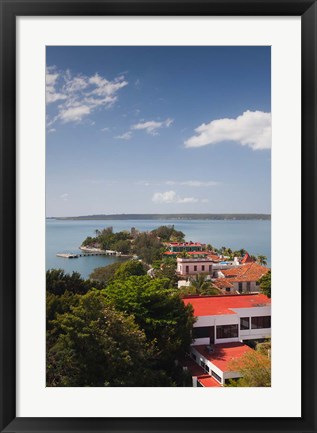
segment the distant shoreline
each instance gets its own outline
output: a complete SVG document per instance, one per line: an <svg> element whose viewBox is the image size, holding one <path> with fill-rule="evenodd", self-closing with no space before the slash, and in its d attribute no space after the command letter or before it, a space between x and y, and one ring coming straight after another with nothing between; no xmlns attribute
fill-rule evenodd
<svg viewBox="0 0 317 433"><path fill-rule="evenodd" d="M101 215L74 216L66 217L48 217L45 219L64 220L271 220L271 214L204 214L198 213L196 214L123 214Z"/></svg>

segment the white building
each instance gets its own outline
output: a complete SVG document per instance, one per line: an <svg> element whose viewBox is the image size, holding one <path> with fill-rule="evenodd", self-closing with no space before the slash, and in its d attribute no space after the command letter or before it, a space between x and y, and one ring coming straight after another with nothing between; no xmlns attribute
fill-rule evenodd
<svg viewBox="0 0 317 433"><path fill-rule="evenodd" d="M213 261L207 258L196 259L190 258L177 258L177 267L176 271L179 275L183 276L192 275L203 274L207 274L211 275L212 271Z"/></svg>
<svg viewBox="0 0 317 433"><path fill-rule="evenodd" d="M193 343L191 349L191 357L211 377L223 385L226 379L241 377L240 373L231 370L229 361L235 358L240 357L246 352L252 350L242 342L250 340L261 340L271 336L271 300L262 294L251 294L245 295L205 296L188 296L183 299L185 305L191 304L194 309L194 314L197 319L193 328ZM199 386L215 386L205 378L205 385Z"/></svg>
<svg viewBox="0 0 317 433"><path fill-rule="evenodd" d="M263 294L250 294L248 295L201 296L188 296L183 299L185 305L190 304L194 307L194 314L197 319L194 325L193 331L194 345L208 345L233 342L241 342L245 340L256 339L263 339L271 336L271 300Z"/></svg>

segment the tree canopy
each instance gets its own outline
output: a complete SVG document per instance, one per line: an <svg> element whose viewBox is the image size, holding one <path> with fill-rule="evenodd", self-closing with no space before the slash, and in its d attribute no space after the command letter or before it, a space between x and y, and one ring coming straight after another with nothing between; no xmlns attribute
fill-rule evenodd
<svg viewBox="0 0 317 433"><path fill-rule="evenodd" d="M142 275L145 271L143 265L138 261L128 261L115 268L106 287L96 289L85 286L86 282L76 275L72 278L59 270L47 274L49 290L47 296L47 386L184 386L183 371L176 361L184 356L191 342L191 331L194 320L192 308L184 304L176 291L170 288L170 281L166 279L152 279L146 275Z"/></svg>
<svg viewBox="0 0 317 433"><path fill-rule="evenodd" d="M271 298L271 271L269 271L259 279L260 289L261 292L270 298Z"/></svg>
<svg viewBox="0 0 317 433"><path fill-rule="evenodd" d="M54 386L141 386L155 386L162 382L171 385L163 370L155 375L151 369L151 360L153 356L153 347L149 344L143 331L139 329L132 316L116 311L106 304L104 296L98 291L92 290L80 298L78 305L73 307L70 312L58 315L54 323L57 337L54 343L48 347L47 358L47 386Z"/></svg>
<svg viewBox="0 0 317 433"><path fill-rule="evenodd" d="M191 330L194 322L192 306L185 306L179 294L169 288L169 279L152 279L147 276L138 277L134 276L123 280L116 280L111 283L102 291L112 306L119 311L125 312L134 316L136 322L145 333L148 340L154 343L160 355L160 359L166 361L172 361L184 355L191 342Z"/></svg>
<svg viewBox="0 0 317 433"><path fill-rule="evenodd" d="M244 376L237 380L233 380L229 381L229 386L246 387L271 387L271 364L270 359L266 356L264 356L257 351L253 350L245 353L241 358L232 360L229 365L230 365L230 370L240 372Z"/></svg>

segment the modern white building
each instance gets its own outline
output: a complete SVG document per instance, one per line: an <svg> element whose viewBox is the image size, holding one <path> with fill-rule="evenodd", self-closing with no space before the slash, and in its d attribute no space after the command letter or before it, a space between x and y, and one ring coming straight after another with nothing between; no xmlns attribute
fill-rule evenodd
<svg viewBox="0 0 317 433"><path fill-rule="evenodd" d="M271 300L263 294L249 294L245 295L203 296L188 296L183 299L185 305L191 304L197 319L193 328L193 342L191 348L191 357L205 373L223 385L226 379L242 377L240 373L230 368L230 360L239 358L252 349L243 342L250 340L261 340L271 336ZM213 382L204 377L203 383L199 384L199 375L195 386L214 386Z"/></svg>
<svg viewBox="0 0 317 433"><path fill-rule="evenodd" d="M193 328L193 336L194 340L193 345L209 345L233 342L242 342L245 340L260 340L271 336L271 300L263 294L246 294L244 295L204 296L187 296L183 298L185 305L191 304L194 309L194 314L197 319Z"/></svg>

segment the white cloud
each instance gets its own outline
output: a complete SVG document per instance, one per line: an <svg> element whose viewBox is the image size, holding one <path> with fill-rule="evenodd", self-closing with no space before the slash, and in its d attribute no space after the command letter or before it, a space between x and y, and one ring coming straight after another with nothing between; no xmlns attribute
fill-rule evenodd
<svg viewBox="0 0 317 433"><path fill-rule="evenodd" d="M83 106L72 106L69 108L61 109L59 114L59 118L65 123L70 122L77 122L81 121L83 117L89 115L92 109L92 108L86 105L81 105Z"/></svg>
<svg viewBox="0 0 317 433"><path fill-rule="evenodd" d="M105 127L101 129L102 132L106 132L110 130L110 128L109 127Z"/></svg>
<svg viewBox="0 0 317 433"><path fill-rule="evenodd" d="M61 195L60 198L64 201L68 201L69 194L67 193L65 193Z"/></svg>
<svg viewBox="0 0 317 433"><path fill-rule="evenodd" d="M168 127L173 123L173 119L169 118L162 122L154 121L140 122L140 123L132 125L131 129L136 130L144 130L149 134L153 135L157 135L158 134L157 130L164 127Z"/></svg>
<svg viewBox="0 0 317 433"><path fill-rule="evenodd" d="M48 133L52 133L56 131L56 129L54 128L50 128L49 130L48 128Z"/></svg>
<svg viewBox="0 0 317 433"><path fill-rule="evenodd" d="M74 122L80 122L85 118L92 114L97 108L110 108L118 99L117 92L129 83L121 76L117 76L114 80L110 81L98 74L89 77L81 74L73 75L69 70L63 71L57 71L57 67L53 66L46 69L46 100L47 104L51 104L57 101L61 101L57 107L54 106L56 112L54 116L48 120L48 126L58 121L63 123Z"/></svg>
<svg viewBox="0 0 317 433"><path fill-rule="evenodd" d="M158 192L153 195L152 200L153 202L158 203L178 203L180 204L193 203L198 201L198 199L191 197L185 197L183 198L178 196L175 191L171 190L171 191L162 192L162 193Z"/></svg>
<svg viewBox="0 0 317 433"><path fill-rule="evenodd" d="M200 147L225 141L234 141L239 143L244 146L249 146L254 150L271 149L271 113L268 113L260 111L247 111L233 120L228 118L214 120L207 124L203 124L195 129L196 134L185 141L185 147Z"/></svg>
<svg viewBox="0 0 317 433"><path fill-rule="evenodd" d="M127 131L129 132L126 132L120 135L114 137L115 139L119 139L128 140L132 137L132 135L131 131Z"/></svg>
<svg viewBox="0 0 317 433"><path fill-rule="evenodd" d="M166 185L181 185L193 187L203 187L214 186L219 185L219 182L211 181L201 181L189 180L187 181L166 181Z"/></svg>

